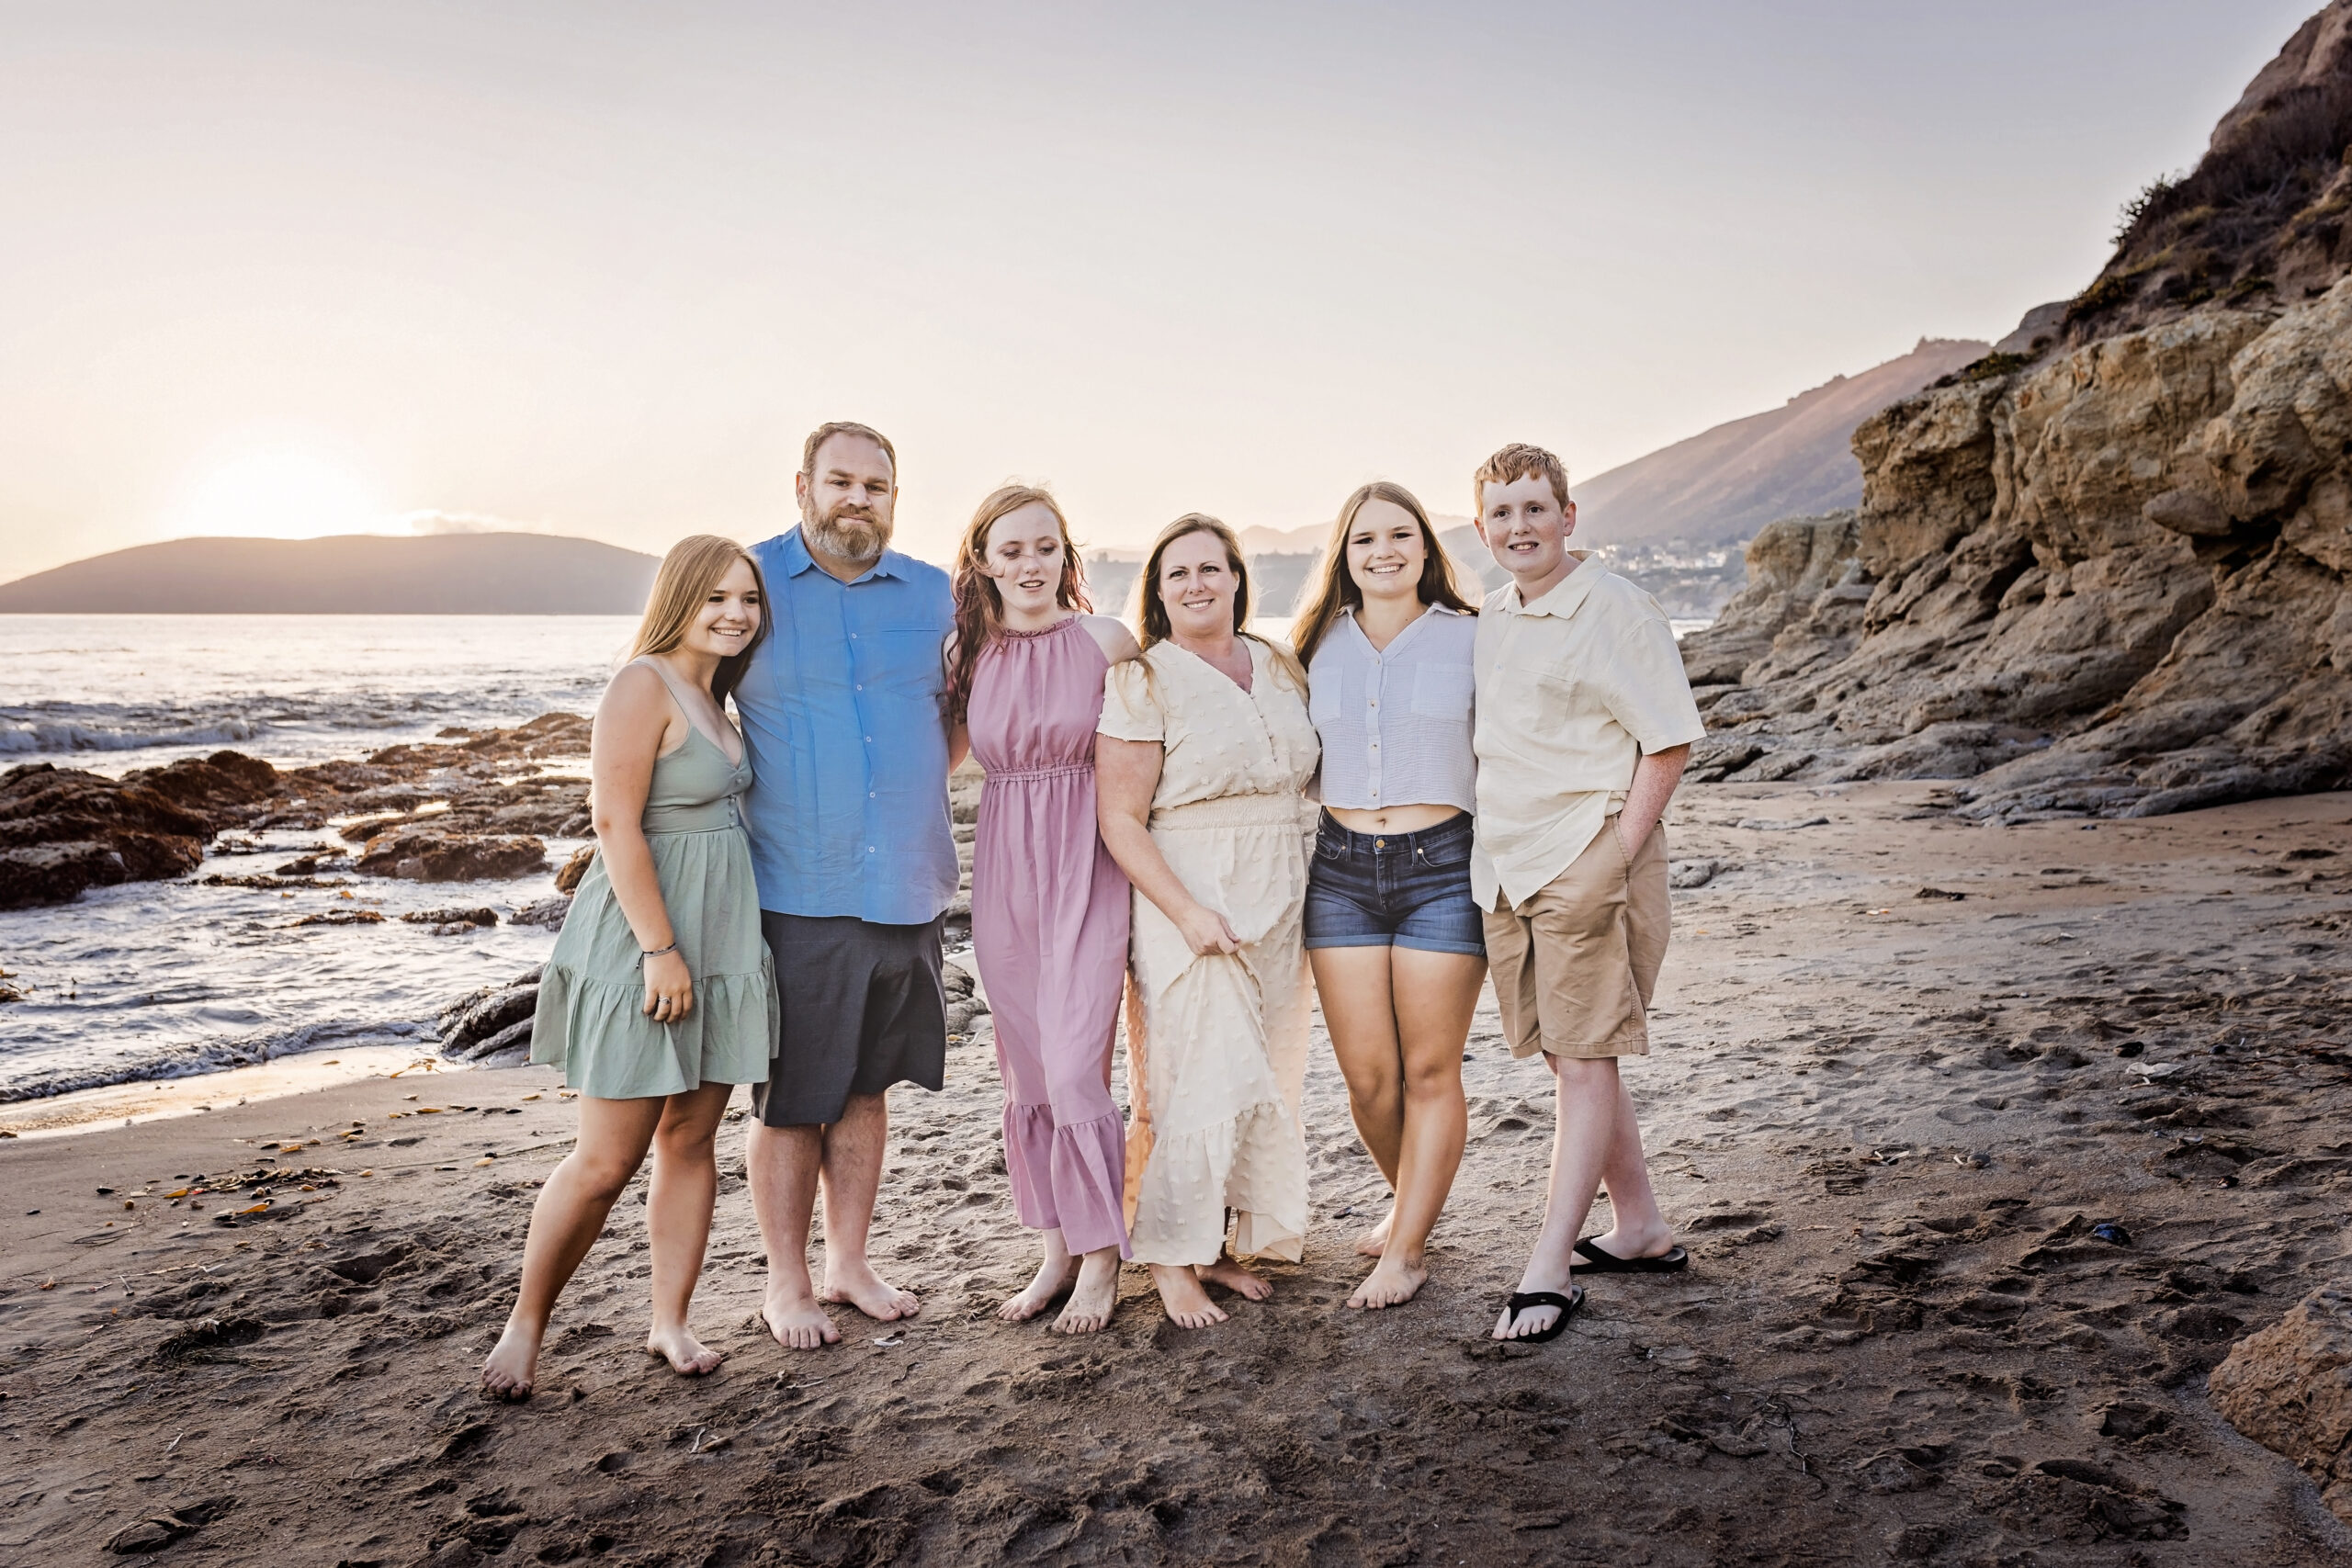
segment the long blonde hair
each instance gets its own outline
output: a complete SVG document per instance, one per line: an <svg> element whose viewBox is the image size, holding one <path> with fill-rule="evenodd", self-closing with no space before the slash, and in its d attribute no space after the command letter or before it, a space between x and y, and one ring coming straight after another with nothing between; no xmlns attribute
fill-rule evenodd
<svg viewBox="0 0 2352 1568"><path fill-rule="evenodd" d="M1440 541L1428 513L1413 494L1399 484L1382 480L1365 484L1351 494L1339 513L1326 547L1318 576L1306 603L1294 622L1293 643L1301 663L1311 664L1315 651L1343 611L1362 608L1363 593L1347 565L1347 540L1361 510L1369 501L1383 501L1404 510L1420 525L1425 560L1417 585L1419 602L1475 615L1477 606L1462 592L1452 558Z"/></svg>
<svg viewBox="0 0 2352 1568"><path fill-rule="evenodd" d="M761 619L751 641L741 652L721 659L712 682L712 696L722 703L741 679L757 647L766 637L772 621L763 577L752 552L731 540L708 534L682 537L665 555L656 573L629 658L666 654L681 646L698 612L712 592L739 559L751 566L758 596Z"/></svg>
<svg viewBox="0 0 2352 1568"><path fill-rule="evenodd" d="M1091 612L1080 558L1066 515L1049 491L1039 486L1007 484L982 499L965 533L952 568L955 641L948 666L945 700L949 721L963 720L967 711L975 671L980 653L1003 629L1003 604L995 580L985 571L989 535L994 523L1030 503L1044 505L1057 519L1064 558L1055 601L1060 607L1082 613Z"/></svg>
<svg viewBox="0 0 2352 1568"><path fill-rule="evenodd" d="M1154 540L1137 579L1136 625L1139 646L1145 651L1173 635L1159 579L1164 553L1179 539L1196 534L1210 534L1219 541L1237 581L1232 627L1238 636L1267 648L1280 673L1286 675L1295 690L1304 693L1306 682L1304 670L1288 648L1244 629L1251 613L1251 592L1246 558L1238 536L1228 525L1205 513L1193 513L1182 516L1163 528Z"/></svg>

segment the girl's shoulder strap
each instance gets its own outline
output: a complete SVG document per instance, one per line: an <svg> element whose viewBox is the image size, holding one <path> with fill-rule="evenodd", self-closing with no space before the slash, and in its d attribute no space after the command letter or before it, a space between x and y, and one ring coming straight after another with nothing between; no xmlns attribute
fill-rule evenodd
<svg viewBox="0 0 2352 1568"><path fill-rule="evenodd" d="M648 668L657 676L680 709L690 720L694 710L686 704L682 684L659 659L649 655L629 660L629 664Z"/></svg>

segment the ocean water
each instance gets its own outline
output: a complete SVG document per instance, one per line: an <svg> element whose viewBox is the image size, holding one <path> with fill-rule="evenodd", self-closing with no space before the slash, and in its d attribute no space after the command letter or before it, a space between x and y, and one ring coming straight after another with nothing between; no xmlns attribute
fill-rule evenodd
<svg viewBox="0 0 2352 1568"><path fill-rule="evenodd" d="M20 1100L110 1083L209 1072L299 1052L408 1043L429 1052L431 1015L448 999L543 962L554 933L505 924L446 938L396 919L402 911L483 904L505 912L552 892L552 871L511 882L422 885L355 877L347 888L281 893L155 882L90 890L70 906L0 912L0 966L27 997L0 1007L0 1100ZM634 628L634 617L287 616L0 616L0 771L38 761L110 775L229 747L286 765L351 756L455 726L513 725L550 710L590 711ZM266 872L300 849L333 839L333 830L266 832L263 853L228 854L214 847L198 874ZM383 913L383 924L296 927L300 915L356 907ZM549 771L586 773L584 757ZM551 865L575 845L551 841Z"/></svg>
<svg viewBox="0 0 2352 1568"><path fill-rule="evenodd" d="M552 708L587 712L625 649L634 616L0 615L0 767L45 760L110 774L230 747L284 763L316 761L431 735L443 727L517 723Z"/></svg>

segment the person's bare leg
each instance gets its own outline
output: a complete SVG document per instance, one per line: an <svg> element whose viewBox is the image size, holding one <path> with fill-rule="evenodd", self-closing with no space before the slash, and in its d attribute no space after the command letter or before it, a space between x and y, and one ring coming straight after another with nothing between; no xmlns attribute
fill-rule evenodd
<svg viewBox="0 0 2352 1568"><path fill-rule="evenodd" d="M1220 1284L1252 1301L1265 1301L1274 1293L1272 1282L1247 1269L1227 1252L1220 1251L1219 1257L1210 1264L1200 1266L1194 1270L1202 1282Z"/></svg>
<svg viewBox="0 0 2352 1568"><path fill-rule="evenodd" d="M1229 1316L1208 1298L1194 1267L1154 1263L1148 1266L1170 1319L1181 1328L1198 1329L1227 1321Z"/></svg>
<svg viewBox="0 0 2352 1568"><path fill-rule="evenodd" d="M1041 1314L1061 1293L1069 1288L1079 1270L1078 1261L1071 1257L1061 1231L1057 1227L1043 1232L1046 1254L1035 1277L1023 1290L1001 1304L996 1315L1008 1322L1026 1321Z"/></svg>
<svg viewBox="0 0 2352 1568"><path fill-rule="evenodd" d="M1057 1332L1073 1335L1091 1334L1106 1329L1112 1319L1117 1297L1121 1259L1117 1245L1098 1248L1084 1255L1070 1298L1053 1325Z"/></svg>
<svg viewBox="0 0 2352 1568"><path fill-rule="evenodd" d="M1544 1221L1518 1288L1521 1292L1549 1292L1569 1295L1574 1246L1614 1148L1622 1098L1614 1058L1563 1058L1546 1054L1545 1060L1557 1079L1555 1134ZM1542 1306L1526 1308L1515 1317L1507 1310L1499 1316L1491 1337L1502 1340L1542 1331L1558 1319L1560 1308Z"/></svg>
<svg viewBox="0 0 2352 1568"><path fill-rule="evenodd" d="M1309 953L1320 1007L1348 1091L1351 1117L1366 1149L1394 1194L1404 1130L1404 1096L1396 1020L1392 1003L1392 948L1382 945L1313 949ZM1357 1239L1356 1251L1378 1258L1387 1243L1395 1214L1393 1200L1388 1214Z"/></svg>
<svg viewBox="0 0 2352 1568"><path fill-rule="evenodd" d="M648 1219L650 1255L652 1320L646 1348L684 1375L702 1375L717 1369L725 1357L698 1340L688 1326L689 1305L704 1260L717 1193L715 1135L735 1086L708 1083L668 1100L653 1138Z"/></svg>
<svg viewBox="0 0 2352 1568"><path fill-rule="evenodd" d="M528 1399L534 1387L537 1359L555 1302L600 1235L611 1209L640 1165L665 1104L661 1099L605 1100L582 1097L578 1136L574 1148L546 1180L535 1203L527 1236L518 1298L498 1342L482 1363L481 1386L486 1395L507 1400Z"/></svg>
<svg viewBox="0 0 2352 1568"><path fill-rule="evenodd" d="M1391 961L1393 1015L1401 1055L1404 1113L1390 1234L1379 1262L1348 1301L1351 1307L1377 1309L1409 1302L1426 1280L1425 1249L1428 1237L1443 1208L1461 1159L1466 1133L1466 1110L1461 1078L1462 1053L1486 970L1484 957L1396 948Z"/></svg>
<svg viewBox="0 0 2352 1568"><path fill-rule="evenodd" d="M871 1267L866 1247L880 1180L888 1134L887 1100L884 1095L850 1095L840 1120L825 1130L821 1184L825 1223L824 1282L820 1292L821 1301L852 1304L870 1317L886 1322L915 1317L922 1304L915 1295L883 1280Z"/></svg>
<svg viewBox="0 0 2352 1568"><path fill-rule="evenodd" d="M808 1247L823 1156L824 1129L817 1125L771 1127L754 1122L747 1138L747 1167L753 1210L766 1253L767 1277L761 1315L773 1337L785 1348L814 1350L841 1337L816 1296L808 1264Z"/></svg>
<svg viewBox="0 0 2352 1568"><path fill-rule="evenodd" d="M1664 1218L1652 1186L1634 1102L1620 1077L1617 1133L1601 1180L1612 1206L1612 1228L1595 1242L1603 1250L1618 1258L1662 1257L1675 1247L1672 1231Z"/></svg>

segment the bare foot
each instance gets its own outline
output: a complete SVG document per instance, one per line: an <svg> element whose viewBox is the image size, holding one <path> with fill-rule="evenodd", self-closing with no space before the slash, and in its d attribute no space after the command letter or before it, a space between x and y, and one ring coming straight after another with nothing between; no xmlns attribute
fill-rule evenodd
<svg viewBox="0 0 2352 1568"><path fill-rule="evenodd" d="M1080 1265L1072 1296L1053 1325L1057 1331L1069 1336L1098 1333L1108 1327L1116 1303L1121 1261L1115 1246L1087 1255Z"/></svg>
<svg viewBox="0 0 2352 1568"><path fill-rule="evenodd" d="M667 1360L674 1371L688 1376L702 1376L715 1371L725 1359L723 1353L704 1345L684 1327L665 1330L658 1328L650 1333L646 1347L649 1353Z"/></svg>
<svg viewBox="0 0 2352 1568"><path fill-rule="evenodd" d="M1348 1307L1362 1309L1382 1309L1408 1303L1428 1280L1425 1267L1408 1264L1395 1257L1385 1256L1347 1301Z"/></svg>
<svg viewBox="0 0 2352 1568"><path fill-rule="evenodd" d="M480 1378L484 1397L505 1402L518 1402L531 1398L542 1330L529 1328L511 1317L499 1339L484 1361Z"/></svg>
<svg viewBox="0 0 2352 1568"><path fill-rule="evenodd" d="M1624 1259L1661 1257L1672 1250L1674 1244L1672 1231L1662 1224L1642 1230L1619 1224L1592 1241L1603 1251L1617 1258Z"/></svg>
<svg viewBox="0 0 2352 1568"><path fill-rule="evenodd" d="M998 1318L1010 1322L1027 1321L1043 1313L1056 1298L1070 1288L1079 1272L1078 1260L1065 1257L1058 1260L1049 1258L1044 1262L1029 1285L1001 1304L997 1313Z"/></svg>
<svg viewBox="0 0 2352 1568"><path fill-rule="evenodd" d="M1221 1254L1213 1264L1199 1267L1195 1272L1203 1282L1220 1284L1252 1301L1265 1301L1273 1294L1273 1287L1271 1282L1253 1273L1227 1256Z"/></svg>
<svg viewBox="0 0 2352 1568"><path fill-rule="evenodd" d="M828 1314L811 1299L804 1296L797 1299L771 1295L763 1304L761 1314L764 1325L781 1347L811 1351L839 1341L840 1335Z"/></svg>
<svg viewBox="0 0 2352 1568"><path fill-rule="evenodd" d="M1170 1319L1181 1328L1200 1329L1227 1320L1228 1315L1209 1300L1193 1268L1153 1264L1148 1266Z"/></svg>
<svg viewBox="0 0 2352 1568"><path fill-rule="evenodd" d="M819 1296L823 1302L851 1304L876 1321L889 1322L914 1318L922 1309L918 1297L886 1282L865 1261L836 1266L829 1258L826 1269L826 1283Z"/></svg>
<svg viewBox="0 0 2352 1568"><path fill-rule="evenodd" d="M1390 1235L1394 1219L1394 1206L1393 1201L1389 1212L1376 1225L1362 1234L1355 1244L1355 1250L1362 1255L1376 1258L1383 1257Z"/></svg>

